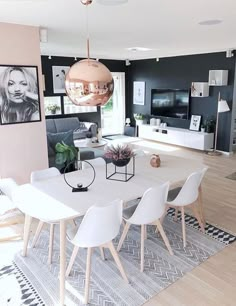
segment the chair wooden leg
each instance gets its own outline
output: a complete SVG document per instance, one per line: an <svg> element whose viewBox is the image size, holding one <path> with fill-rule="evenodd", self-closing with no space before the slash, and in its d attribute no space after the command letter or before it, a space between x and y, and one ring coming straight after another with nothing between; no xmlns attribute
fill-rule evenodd
<svg viewBox="0 0 236 306"><path fill-rule="evenodd" d="M144 268L144 248L145 232L145 225L141 225L141 262L140 271L143 272Z"/></svg>
<svg viewBox="0 0 236 306"><path fill-rule="evenodd" d="M39 223L37 227L36 232L33 239L32 243L31 247L32 245L32 248L34 248L38 240L40 234L42 230L44 223L43 221L39 221Z"/></svg>
<svg viewBox="0 0 236 306"><path fill-rule="evenodd" d="M27 256L27 250L29 238L30 232L30 226L32 221L32 217L28 215L25 215L24 233L24 239L23 252L22 254L24 257Z"/></svg>
<svg viewBox="0 0 236 306"><path fill-rule="evenodd" d="M186 236L185 221L185 217L184 208L185 207L181 206L181 212L182 226L183 242L183 246L186 247Z"/></svg>
<svg viewBox="0 0 236 306"><path fill-rule="evenodd" d="M160 220L157 220L156 223L158 229L167 248L171 256L172 254L173 256L173 252L168 239L165 233L161 223Z"/></svg>
<svg viewBox="0 0 236 306"><path fill-rule="evenodd" d="M120 272L124 280L128 283L129 283L129 282L123 267L117 252L112 242L112 241L108 243L108 247L113 257Z"/></svg>
<svg viewBox="0 0 236 306"><path fill-rule="evenodd" d="M205 228L206 223L204 215L203 207L202 192L202 188L200 184L199 189L198 201L200 214L202 221L202 222Z"/></svg>
<svg viewBox="0 0 236 306"><path fill-rule="evenodd" d="M78 252L79 248L78 246L74 246L74 248L69 262L68 267L67 267L65 276L68 277L70 273L76 257Z"/></svg>
<svg viewBox="0 0 236 306"><path fill-rule="evenodd" d="M101 256L102 260L105 260L104 250L103 247L98 248L100 249Z"/></svg>
<svg viewBox="0 0 236 306"><path fill-rule="evenodd" d="M146 241L147 237L147 225L144 225L144 229L145 229L144 234L144 238Z"/></svg>
<svg viewBox="0 0 236 306"><path fill-rule="evenodd" d="M49 266L52 262L53 247L54 233L54 224L51 224L50 226L50 230L49 245L49 249L48 262Z"/></svg>
<svg viewBox="0 0 236 306"><path fill-rule="evenodd" d="M85 286L85 296L84 300L85 304L88 304L89 296L89 290L90 280L91 266L91 262L92 248L88 248L87 253L86 269Z"/></svg>
<svg viewBox="0 0 236 306"><path fill-rule="evenodd" d="M177 222L178 218L178 214L179 208L177 205L175 208L175 212L174 221Z"/></svg>
<svg viewBox="0 0 236 306"><path fill-rule="evenodd" d="M127 234L129 229L130 225L129 223L126 223L122 234L120 240L118 244L117 251L119 252L121 248Z"/></svg>
<svg viewBox="0 0 236 306"><path fill-rule="evenodd" d="M197 204L196 202L191 205L191 206L193 210L195 217L197 220L200 226L202 232L205 233L205 230L204 225L202 221L201 217L199 213L196 205Z"/></svg>

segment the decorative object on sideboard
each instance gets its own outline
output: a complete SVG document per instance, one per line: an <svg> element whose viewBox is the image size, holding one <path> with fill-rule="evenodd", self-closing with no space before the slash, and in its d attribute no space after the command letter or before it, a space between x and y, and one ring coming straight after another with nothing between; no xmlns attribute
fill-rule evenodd
<svg viewBox="0 0 236 306"><path fill-rule="evenodd" d="M200 126L201 116L199 115L192 115L191 117L190 128L188 129L195 131L199 131Z"/></svg>
<svg viewBox="0 0 236 306"><path fill-rule="evenodd" d="M217 151L216 146L217 148L218 131L219 114L221 113L230 111L230 109L228 105L226 100L222 100L219 92L218 99L217 111L216 122L215 134L214 149L212 151L208 151L207 154L211 156L217 156L222 154L221 152Z"/></svg>
<svg viewBox="0 0 236 306"><path fill-rule="evenodd" d="M161 163L160 156L156 154L152 154L150 161L150 163L152 167L157 167L155 168L160 167Z"/></svg>
<svg viewBox="0 0 236 306"><path fill-rule="evenodd" d="M140 113L134 113L134 118L136 122L136 125L140 125L144 123L145 117L146 116Z"/></svg>
<svg viewBox="0 0 236 306"><path fill-rule="evenodd" d="M127 145L116 145L106 146L105 151L104 157L107 159L106 168L106 178L108 179L120 181L124 181L125 182L129 180L134 176L135 170L135 154L131 148ZM111 174L108 174L108 167L109 167L108 163L110 160L111 162L115 167L114 172L113 170ZM127 166L130 162L131 158L132 159L132 163L131 170L130 169L128 170ZM117 167L119 168L117 171Z"/></svg>
<svg viewBox="0 0 236 306"><path fill-rule="evenodd" d="M86 186L82 183L81 182L77 183L76 187L72 185L69 181L69 177L67 177L66 173L68 173L67 169L70 168L71 164L73 165L73 161L66 166L64 170L64 179L67 185L72 188L72 192L84 192L88 191L88 187L90 187L93 183L95 179L96 175L95 169L92 164L85 160L83 161L78 160L78 162L81 166L81 163L84 163L89 166L89 170L90 168L92 172L91 177L91 178L90 182L86 184ZM78 171L78 176L80 173L80 171ZM82 168L78 169L80 170Z"/></svg>
<svg viewBox="0 0 236 306"><path fill-rule="evenodd" d="M67 94L73 103L77 105L86 106L98 106L105 105L113 94L114 86L114 81L111 73L107 67L100 62L90 58L89 42L88 23L88 13L87 15L87 58L77 62L72 66L66 76L65 86ZM93 2L90 0L81 0L81 4L86 5L86 9L88 12L88 6Z"/></svg>

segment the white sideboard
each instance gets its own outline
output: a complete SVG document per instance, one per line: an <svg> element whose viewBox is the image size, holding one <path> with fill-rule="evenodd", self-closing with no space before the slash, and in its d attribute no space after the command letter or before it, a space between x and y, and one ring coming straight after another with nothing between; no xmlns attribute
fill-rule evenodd
<svg viewBox="0 0 236 306"><path fill-rule="evenodd" d="M163 127L153 126L146 124L142 125L139 125L138 130L139 131L138 136L142 138L172 144L200 150L208 150L213 148L214 133L206 133L188 130L186 129L170 127Z"/></svg>

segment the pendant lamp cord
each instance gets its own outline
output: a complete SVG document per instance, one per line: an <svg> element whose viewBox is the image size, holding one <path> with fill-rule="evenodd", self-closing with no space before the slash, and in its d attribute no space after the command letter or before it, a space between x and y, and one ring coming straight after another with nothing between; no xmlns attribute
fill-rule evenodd
<svg viewBox="0 0 236 306"><path fill-rule="evenodd" d="M89 34L88 19L88 4L86 4L86 24L87 40L87 58L90 59L90 51L89 38Z"/></svg>

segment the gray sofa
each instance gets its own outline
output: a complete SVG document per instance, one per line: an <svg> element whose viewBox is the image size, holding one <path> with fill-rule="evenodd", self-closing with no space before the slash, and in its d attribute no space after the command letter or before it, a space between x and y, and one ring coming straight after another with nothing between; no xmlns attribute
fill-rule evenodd
<svg viewBox="0 0 236 306"><path fill-rule="evenodd" d="M55 164L55 154L56 156L55 147L56 143L64 141L68 145L74 145L74 140L79 139L86 138L86 134L91 131L93 138L97 133L97 126L95 123L85 122L80 122L78 118L74 117L69 118L47 119L46 120L47 139L48 151L49 167L57 167L60 171L62 167L63 169L63 165L59 165ZM87 160L92 159L98 157L102 157L104 153L103 151L95 148L80 148L80 160Z"/></svg>
<svg viewBox="0 0 236 306"><path fill-rule="evenodd" d="M88 122L84 122L80 121L77 117L67 117L69 118L48 119L46 119L46 127L47 133L56 133L67 132L71 130L73 131L73 138L74 140L79 139L86 138L86 134L90 132L92 133L92 137L95 137L97 133L97 125L94 123Z"/></svg>

